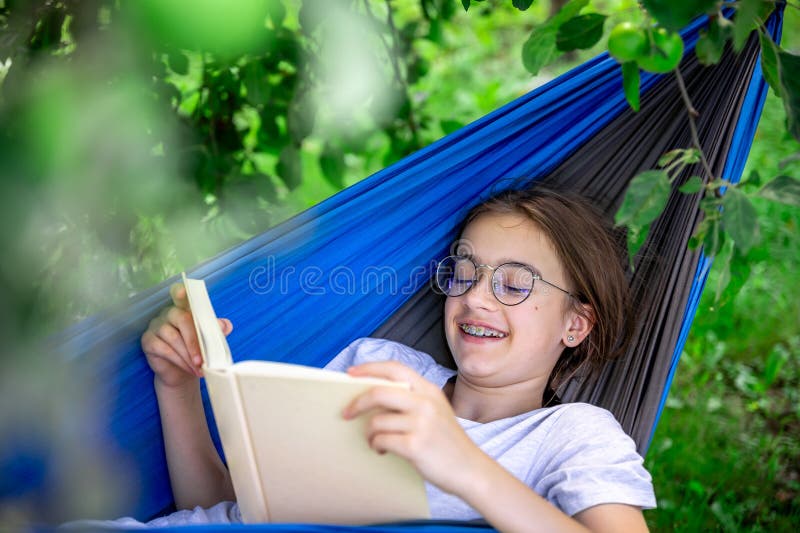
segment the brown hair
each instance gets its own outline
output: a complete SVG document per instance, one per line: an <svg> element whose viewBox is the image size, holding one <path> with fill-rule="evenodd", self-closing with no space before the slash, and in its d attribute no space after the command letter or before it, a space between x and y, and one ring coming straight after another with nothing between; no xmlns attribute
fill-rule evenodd
<svg viewBox="0 0 800 533"><path fill-rule="evenodd" d="M568 298L568 308L590 319L594 323L591 332L577 347L564 349L549 378L548 388L555 392L579 371L589 373L598 371L606 362L622 355L626 350L633 332L633 323L630 311L629 285L624 270L625 259L624 250L613 236L611 225L582 197L540 188L530 190L513 190L499 193L472 209L466 217L462 228L481 215L487 213L509 214L514 213L526 216L548 237L565 271L567 283L574 297ZM585 305L591 308L589 317Z"/></svg>

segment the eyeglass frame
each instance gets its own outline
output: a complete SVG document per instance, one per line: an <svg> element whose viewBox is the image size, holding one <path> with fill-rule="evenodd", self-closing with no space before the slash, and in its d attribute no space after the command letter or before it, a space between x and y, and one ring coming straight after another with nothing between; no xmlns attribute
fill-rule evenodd
<svg viewBox="0 0 800 533"><path fill-rule="evenodd" d="M503 263L495 267L487 264L477 264L471 256L450 255L442 259L437 265L435 273L435 280L436 286L444 294L449 297L459 297L464 295L472 289L479 281L478 274L481 268L489 269L492 273L489 279L492 294L498 302L506 306L515 306L521 304L529 298L536 281L540 281L574 298L572 293L544 279L541 275L536 273L529 265L517 262L511 262ZM503 302L497 295L495 291L494 275L497 270L507 265L519 266L529 271L532 277L532 282L528 292L523 299L516 303L510 304ZM450 258L463 260L465 259L473 264L475 272L470 285L465 291L457 295L451 296L445 292L439 283L439 271L443 263Z"/></svg>

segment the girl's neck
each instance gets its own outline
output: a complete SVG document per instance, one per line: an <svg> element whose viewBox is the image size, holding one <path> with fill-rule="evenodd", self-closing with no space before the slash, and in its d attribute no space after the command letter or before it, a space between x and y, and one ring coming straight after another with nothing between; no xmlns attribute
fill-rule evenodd
<svg viewBox="0 0 800 533"><path fill-rule="evenodd" d="M459 374L455 381L448 382L442 389L449 400L455 413L460 418L485 423L515 416L541 408L543 395L546 385L546 379L539 379L517 383L498 388L494 387L482 387L470 382Z"/></svg>

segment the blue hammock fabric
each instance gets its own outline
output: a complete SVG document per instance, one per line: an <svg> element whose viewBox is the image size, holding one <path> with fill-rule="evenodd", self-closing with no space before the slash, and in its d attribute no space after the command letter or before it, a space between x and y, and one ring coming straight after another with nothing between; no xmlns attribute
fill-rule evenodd
<svg viewBox="0 0 800 533"><path fill-rule="evenodd" d="M262 359L322 366L353 339L372 334L418 292L426 288L435 261L446 254L464 214L489 193L520 184L509 177L537 180L548 175L595 135L629 110L622 91L619 64L603 54L543 86L281 224L193 269L189 276L205 279L218 315L230 318L237 327L229 339L234 359ZM138 341L148 322L167 303L170 280L146 293L136 296L123 314L93 317L74 326L63 335L59 350L93 373L101 386L97 401L106 406L110 417L108 438L135 466L139 481L130 515L145 520L170 507L173 501L166 469L158 410L150 373ZM767 89L757 67L740 111L722 176L736 182L742 172ZM710 259L702 257L691 269L695 272L690 295L683 310L680 337L673 352L668 381L672 377L710 267ZM365 531L465 531L474 525L430 522L423 524L366 527ZM234 526L229 530L263 527L281 531L339 531L339 526ZM698 20L682 32L690 55L704 21ZM642 74L642 92L644 96L665 77ZM780 34L781 14L775 13L767 27L776 38ZM668 382L662 386L665 399Z"/></svg>

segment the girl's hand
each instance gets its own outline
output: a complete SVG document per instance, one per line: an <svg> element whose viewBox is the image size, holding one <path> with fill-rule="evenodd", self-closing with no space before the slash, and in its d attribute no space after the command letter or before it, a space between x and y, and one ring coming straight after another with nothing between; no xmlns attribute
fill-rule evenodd
<svg viewBox="0 0 800 533"><path fill-rule="evenodd" d="M486 456L471 440L461 428L447 399L441 390L408 367L398 362L375 362L352 367L347 372L353 376L368 376L409 383L410 390L387 387L374 387L352 401L342 414L348 420L370 411L375 411L368 423L367 436L370 446L380 453L392 452L410 461L423 477L445 491L455 494L470 484L470 465L481 463Z"/></svg>
<svg viewBox="0 0 800 533"><path fill-rule="evenodd" d="M194 382L201 376L202 358L198 340L184 285L179 283L173 285L170 289L173 305L164 309L157 317L152 320L141 338L141 346L147 358L148 363L155 374L158 383L171 389L177 389ZM218 319L224 335L228 335L233 329L232 323L226 319Z"/></svg>

